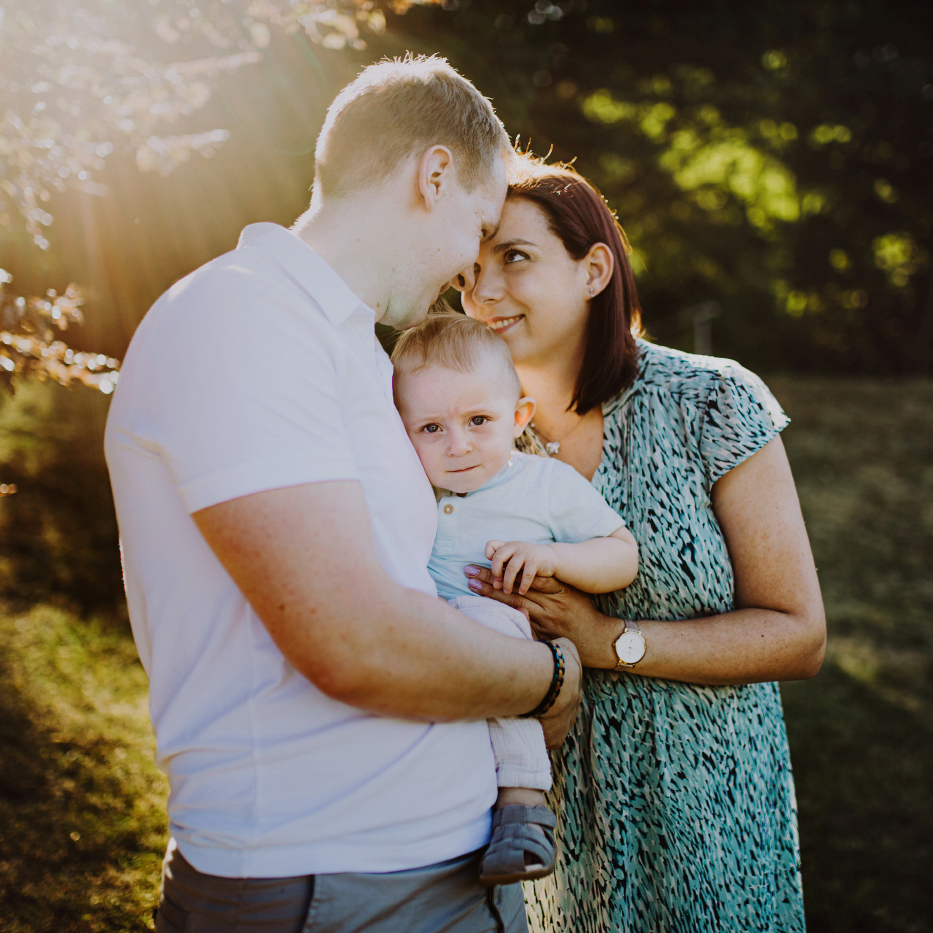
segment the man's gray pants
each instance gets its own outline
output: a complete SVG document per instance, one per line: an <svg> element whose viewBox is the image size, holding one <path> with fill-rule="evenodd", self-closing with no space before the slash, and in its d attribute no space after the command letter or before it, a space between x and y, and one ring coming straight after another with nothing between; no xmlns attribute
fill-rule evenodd
<svg viewBox="0 0 933 933"><path fill-rule="evenodd" d="M268 879L223 878L198 872L171 843L163 864L163 886L156 921L156 933L326 933L528 933L520 884L484 889L478 883L480 852L418 869L382 874L348 873Z"/></svg>

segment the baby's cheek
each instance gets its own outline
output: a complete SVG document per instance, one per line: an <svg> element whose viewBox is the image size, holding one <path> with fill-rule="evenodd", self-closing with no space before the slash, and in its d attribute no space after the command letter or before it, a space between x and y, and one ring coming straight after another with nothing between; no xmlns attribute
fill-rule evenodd
<svg viewBox="0 0 933 933"><path fill-rule="evenodd" d="M444 473L441 467L437 462L437 458L433 456L431 450L421 448L416 443L415 448L428 479L436 486L443 486Z"/></svg>

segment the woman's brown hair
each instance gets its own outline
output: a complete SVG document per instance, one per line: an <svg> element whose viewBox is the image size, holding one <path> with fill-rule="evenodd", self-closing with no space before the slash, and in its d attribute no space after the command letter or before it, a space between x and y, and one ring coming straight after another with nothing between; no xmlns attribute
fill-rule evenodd
<svg viewBox="0 0 933 933"><path fill-rule="evenodd" d="M632 384L638 372L636 336L641 334L641 312L634 275L627 257L631 248L619 221L598 190L568 164L549 164L528 154L521 154L510 168L509 198L520 197L537 204L546 215L550 229L562 242L569 255L576 261L583 259L594 244L605 243L615 259L612 277L605 289L591 300L586 326L584 356L570 407L581 415L610 399Z"/></svg>

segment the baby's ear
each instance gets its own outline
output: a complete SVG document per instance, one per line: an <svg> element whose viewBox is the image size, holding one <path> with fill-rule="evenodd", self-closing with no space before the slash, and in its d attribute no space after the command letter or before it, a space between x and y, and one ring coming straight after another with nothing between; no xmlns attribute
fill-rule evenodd
<svg viewBox="0 0 933 933"><path fill-rule="evenodd" d="M521 397L516 405L515 414L515 422L513 436L517 438L521 435L527 425L533 417L536 409L536 403L534 399L530 397Z"/></svg>

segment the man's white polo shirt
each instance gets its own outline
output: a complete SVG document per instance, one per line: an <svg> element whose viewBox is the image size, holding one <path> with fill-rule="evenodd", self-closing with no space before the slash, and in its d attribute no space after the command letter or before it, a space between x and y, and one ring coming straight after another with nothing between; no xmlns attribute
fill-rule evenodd
<svg viewBox="0 0 933 933"><path fill-rule="evenodd" d="M291 667L198 531L190 514L219 502L273 488L347 478L361 483L369 509L377 554L390 577L400 585L436 595L427 567L436 529L435 498L392 402L391 364L374 337L374 315L319 256L292 234L272 223L246 227L236 248L176 283L150 310L130 344L108 421L105 445L119 521L125 578L134 636L150 682L150 707L157 738L157 763L170 775L169 826L184 856L200 871L228 877L269 877L338 872L387 872L431 864L475 850L489 839L489 810L496 796L494 765L485 722L427 725L367 714L326 697Z"/></svg>

